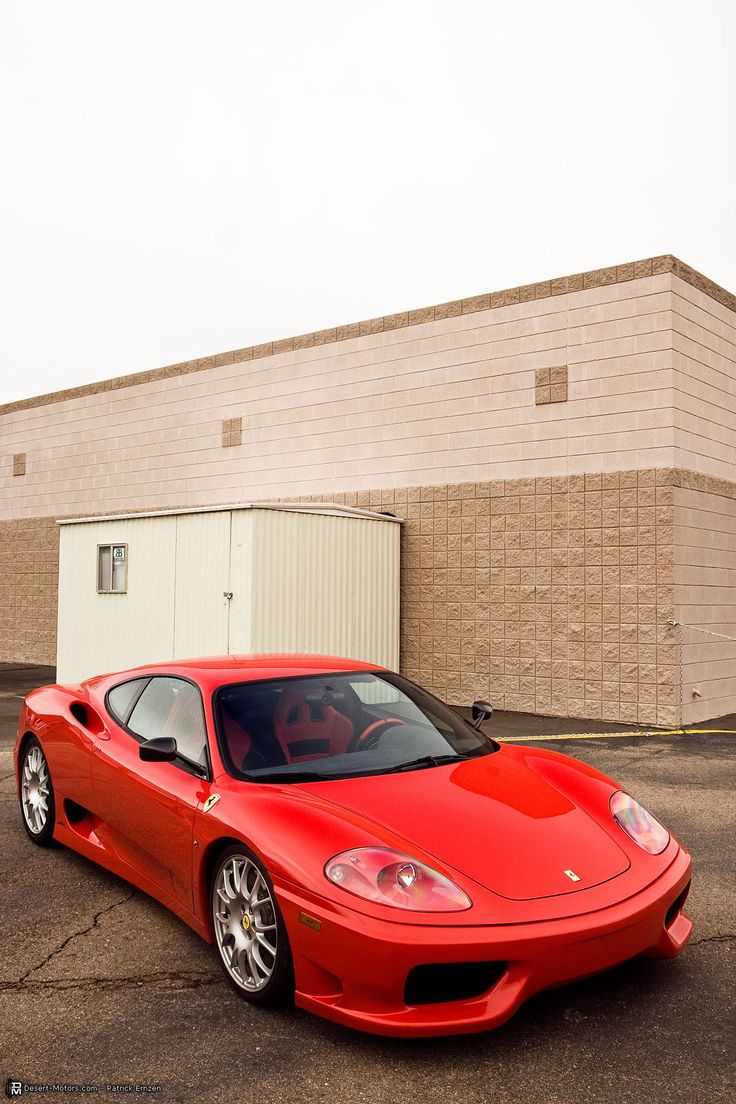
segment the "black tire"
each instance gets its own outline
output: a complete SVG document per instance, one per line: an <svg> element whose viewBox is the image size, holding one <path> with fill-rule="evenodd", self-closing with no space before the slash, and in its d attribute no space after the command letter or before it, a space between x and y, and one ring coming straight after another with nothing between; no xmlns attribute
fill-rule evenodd
<svg viewBox="0 0 736 1104"><path fill-rule="evenodd" d="M258 857L243 844L229 846L219 855L213 870L210 885L210 914L216 954L228 982L239 996L255 1005L272 1006L291 1004L294 998L294 980L293 961L287 931L268 871ZM247 896L252 887L259 886L256 892L262 897L251 910L237 897L224 899L217 890L225 891L226 884L236 889L231 873L243 864L245 884L242 895ZM267 979L261 978L257 967L248 955L247 946L271 972ZM244 959L242 967L229 962L236 942ZM272 953L264 944L254 948L260 933L268 943L275 936L275 949ZM247 984L246 973L257 976L260 983L257 988ZM229 918L227 922L222 919L227 912ZM268 891L267 901L262 886ZM263 882L257 883L257 874ZM249 918L246 924L246 911Z"/></svg>
<svg viewBox="0 0 736 1104"><path fill-rule="evenodd" d="M24 743L19 768L21 817L25 830L32 842L38 846L47 847L52 846L55 823L55 796L50 772L44 751L37 737L32 736ZM24 793L29 798L24 802ZM43 823L38 819L44 816ZM46 809L41 807L45 803Z"/></svg>

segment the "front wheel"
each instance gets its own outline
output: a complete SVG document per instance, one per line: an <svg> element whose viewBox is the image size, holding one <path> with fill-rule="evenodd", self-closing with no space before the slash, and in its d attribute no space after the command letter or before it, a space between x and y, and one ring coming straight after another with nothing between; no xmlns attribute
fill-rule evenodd
<svg viewBox="0 0 736 1104"><path fill-rule="evenodd" d="M234 845L223 852L218 861L213 875L211 891L211 919L215 941L226 978L239 995L255 1004L270 1005L290 1003L294 995L293 965L288 936L269 875L260 860L243 845Z"/></svg>
<svg viewBox="0 0 736 1104"><path fill-rule="evenodd" d="M48 846L52 843L55 821L55 803L53 787L45 755L38 739L34 736L27 741L23 749L20 766L20 801L24 827L32 841L39 846Z"/></svg>

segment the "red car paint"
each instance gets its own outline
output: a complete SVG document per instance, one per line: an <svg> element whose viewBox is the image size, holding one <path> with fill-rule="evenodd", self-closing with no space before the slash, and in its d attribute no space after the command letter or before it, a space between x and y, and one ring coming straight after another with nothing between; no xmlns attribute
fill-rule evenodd
<svg viewBox="0 0 736 1104"><path fill-rule="evenodd" d="M267 784L236 780L225 771L215 735L212 694L224 684L343 671L381 671L372 665L328 657L236 656L158 665L96 678L74 687L48 686L27 695L21 713L15 750L16 769L24 737L34 732L44 748L56 794L56 839L153 895L211 943L208 882L210 862L223 841L241 841L255 852L268 868L286 924L294 960L297 1004L338 1023L381 1034L417 1036L482 1031L503 1024L533 992L600 971L635 956L676 957L687 943L693 926L681 910L690 882L690 857L672 836L661 855L648 855L613 822L608 801L619 786L589 766L552 752L506 745L482 759L406 773L305 783ZM176 675L194 682L202 691L211 760L211 780L198 779L171 762L142 762L137 741L114 721L104 706L107 690L138 674ZM470 897L473 906L464 912L416 914L356 897L325 879L324 866L336 853L362 846L382 846L406 853L445 874ZM507 962L500 979L480 997L427 1004L406 1004L404 988L410 969L432 963ZM87 813L73 823L64 813L67 798ZM221 797L206 814L203 806L212 793ZM573 882L564 872L572 869L581 880Z"/></svg>

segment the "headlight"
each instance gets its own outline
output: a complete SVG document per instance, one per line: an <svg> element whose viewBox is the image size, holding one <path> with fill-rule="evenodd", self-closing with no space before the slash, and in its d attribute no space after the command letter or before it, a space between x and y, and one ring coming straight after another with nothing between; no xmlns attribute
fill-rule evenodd
<svg viewBox="0 0 736 1104"><path fill-rule="evenodd" d="M653 855L659 854L667 847L670 837L668 831L641 805L629 795L622 791L616 791L610 799L610 807L613 817L622 829L646 852Z"/></svg>
<svg viewBox="0 0 736 1104"><path fill-rule="evenodd" d="M466 894L448 878L424 864L404 854L388 849L366 847L343 852L330 859L325 868L325 876L334 884L366 900L408 910L435 912L459 911L470 908L472 903Z"/></svg>

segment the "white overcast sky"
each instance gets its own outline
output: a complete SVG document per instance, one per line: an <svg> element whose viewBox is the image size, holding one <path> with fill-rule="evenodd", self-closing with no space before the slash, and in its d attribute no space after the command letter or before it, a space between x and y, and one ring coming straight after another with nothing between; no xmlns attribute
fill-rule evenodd
<svg viewBox="0 0 736 1104"><path fill-rule="evenodd" d="M736 154L736 4L729 0L492 3L479 0L357 0L255 3L214 0L2 0L0 7L0 124L2 133L0 279L0 402L372 316L661 253L673 253L736 292Z"/></svg>

